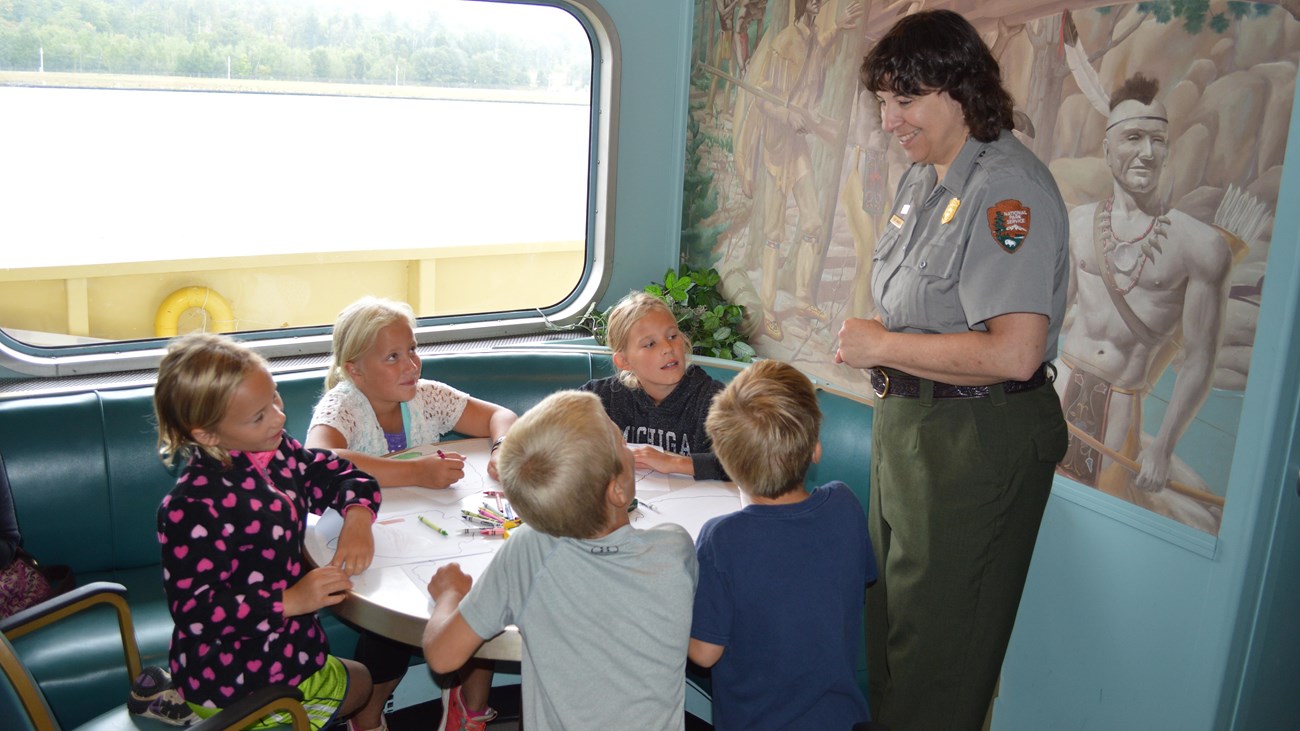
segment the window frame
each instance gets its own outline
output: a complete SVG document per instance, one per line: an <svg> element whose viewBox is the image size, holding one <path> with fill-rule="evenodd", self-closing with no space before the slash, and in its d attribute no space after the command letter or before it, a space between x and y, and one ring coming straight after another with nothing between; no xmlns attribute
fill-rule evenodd
<svg viewBox="0 0 1300 731"><path fill-rule="evenodd" d="M592 71L586 239L583 271L569 296L548 308L448 316L418 316L416 338L420 345L532 335L577 322L605 293L612 277L621 64L621 47L611 16L595 0L472 0L517 5L541 5L559 8L576 18L586 32L592 48ZM26 378L54 378L155 369L164 355L167 339L158 338L51 347L26 344L0 329L0 379L7 372ZM331 325L230 333L269 360L288 357L327 354L331 348Z"/></svg>

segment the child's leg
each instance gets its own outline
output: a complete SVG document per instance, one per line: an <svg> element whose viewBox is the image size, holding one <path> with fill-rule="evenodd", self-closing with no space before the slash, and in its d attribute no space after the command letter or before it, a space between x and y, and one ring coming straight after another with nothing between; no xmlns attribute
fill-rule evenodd
<svg viewBox="0 0 1300 731"><path fill-rule="evenodd" d="M401 677L387 681L374 683L372 691L366 703L354 716L355 726L359 729L374 729L380 727L386 705L389 698L393 693L401 680Z"/></svg>
<svg viewBox="0 0 1300 731"><path fill-rule="evenodd" d="M354 659L369 670L373 683L373 690L365 706L357 712L354 725L358 728L371 729L379 727L388 700L406 673L411 662L413 648L409 646L369 632L363 632L359 638ZM373 725L362 725L373 720Z"/></svg>
<svg viewBox="0 0 1300 731"><path fill-rule="evenodd" d="M337 718L348 718L357 715L352 719L355 727L368 730L379 727L381 722L381 713L375 713L373 717L366 717L358 713L367 703L371 696L373 687L369 672L364 666L354 660L346 659L340 659L348 673L348 687L346 695L340 707Z"/></svg>
<svg viewBox="0 0 1300 731"><path fill-rule="evenodd" d="M492 664L472 659L461 669L462 697L467 708L471 712L484 710L488 705L489 696L493 675L493 669Z"/></svg>

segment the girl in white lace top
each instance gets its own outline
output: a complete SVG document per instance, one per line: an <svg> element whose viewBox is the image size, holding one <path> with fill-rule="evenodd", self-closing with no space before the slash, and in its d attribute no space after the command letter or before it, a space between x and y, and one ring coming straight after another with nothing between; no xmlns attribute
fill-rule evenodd
<svg viewBox="0 0 1300 731"><path fill-rule="evenodd" d="M333 353L324 395L315 406L305 445L331 449L377 479L381 487L417 486L443 489L464 477L464 456L449 450L416 459L385 459L386 454L438 441L443 433L453 430L468 436L490 436L494 441L488 471L496 479L496 450L517 415L504 407L472 397L445 384L420 378L422 366L414 336L415 318L408 304L366 296L342 310L333 329ZM410 665L412 648L365 631L359 639L356 658L370 670L375 688L366 709L380 712ZM487 704L492 675L491 667L467 665L461 672L462 684L449 692L460 715L456 727L477 728L496 714Z"/></svg>
<svg viewBox="0 0 1300 731"><path fill-rule="evenodd" d="M447 487L463 477L464 459L453 451L409 460L384 459L385 454L438 441L442 434L453 430L468 436L491 436L495 442L503 437L517 415L502 406L474 398L441 382L421 379L421 361L416 351L413 313L407 304L367 296L342 310L333 330L333 356L326 382L327 392L315 407L305 443L310 447L331 448L377 479L382 487L400 486ZM495 478L495 448L488 469Z"/></svg>

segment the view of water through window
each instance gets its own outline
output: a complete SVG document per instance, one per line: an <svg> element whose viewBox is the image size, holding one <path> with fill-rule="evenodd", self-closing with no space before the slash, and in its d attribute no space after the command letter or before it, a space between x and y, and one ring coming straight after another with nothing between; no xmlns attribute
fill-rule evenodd
<svg viewBox="0 0 1300 731"><path fill-rule="evenodd" d="M589 107L585 104L535 103L237 93L0 87L0 138L21 142L8 148L0 191L6 212L0 224L7 268L281 253L447 246L487 243L581 240L585 236Z"/></svg>
<svg viewBox="0 0 1300 731"><path fill-rule="evenodd" d="M559 305L577 289L596 251L587 233L595 198L593 89L598 61L588 28L572 9L535 2L444 0L43 0L0 4L0 138L6 141L0 176L0 328L33 342L60 344L165 336L193 313L201 327L233 332L311 327L332 321L341 306L365 293L409 300L422 317L525 313Z"/></svg>

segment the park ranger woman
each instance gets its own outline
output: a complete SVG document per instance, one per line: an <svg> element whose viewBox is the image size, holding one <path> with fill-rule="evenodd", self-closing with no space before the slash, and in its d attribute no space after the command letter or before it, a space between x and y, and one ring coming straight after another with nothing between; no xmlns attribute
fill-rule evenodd
<svg viewBox="0 0 1300 731"><path fill-rule="evenodd" d="M872 284L877 312L875 319L847 319L840 331L836 361L867 370L877 395L873 420L870 528L882 578L868 593L867 628L871 707L878 721L895 731L981 728L1007 645L1057 461L1064 455L1067 437L1058 398L1050 383L1068 282L1068 215L1048 169L1013 136L1012 99L1001 85L999 66L973 26L951 11L925 11L901 18L863 60L862 83L879 99L883 128L903 149L912 164L899 183L893 207L874 254Z"/></svg>

